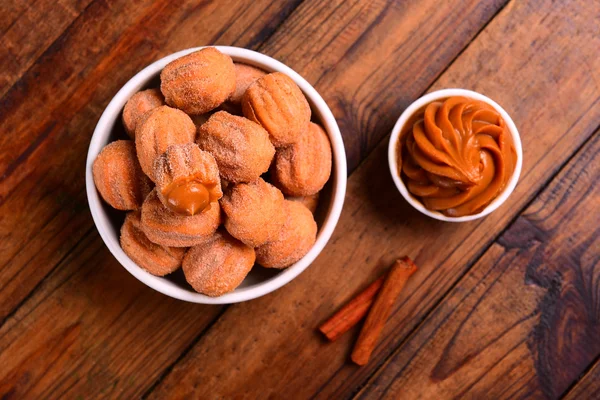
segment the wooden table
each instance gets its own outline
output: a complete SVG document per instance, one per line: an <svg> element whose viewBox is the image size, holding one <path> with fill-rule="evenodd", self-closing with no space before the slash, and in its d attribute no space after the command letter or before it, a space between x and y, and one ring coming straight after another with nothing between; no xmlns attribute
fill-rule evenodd
<svg viewBox="0 0 600 400"><path fill-rule="evenodd" d="M600 2L587 0L388 1L380 0L207 1L39 0L3 2L0 8L0 126L0 395L3 399L182 398L431 398L600 398ZM108 101L129 78L150 62L180 49L207 44L234 45L258 50L291 66L316 87L333 110L345 139L350 175L346 203L334 236L313 265L290 284L260 299L229 306L204 306L173 300L144 286L119 265L103 244L90 218L84 188L84 162L92 131ZM424 92L447 87L462 87L482 92L502 104L515 120L523 139L524 167L518 186L505 205L485 219L459 224L437 222L415 212L398 194L389 175L385 153L388 134L401 111ZM362 369L347 362L357 329L330 345L314 329L401 254L412 256L420 267L402 293L369 364Z"/></svg>

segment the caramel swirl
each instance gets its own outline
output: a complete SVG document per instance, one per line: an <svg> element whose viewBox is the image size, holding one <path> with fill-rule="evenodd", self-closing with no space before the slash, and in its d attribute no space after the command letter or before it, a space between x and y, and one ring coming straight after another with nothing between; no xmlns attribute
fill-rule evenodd
<svg viewBox="0 0 600 400"><path fill-rule="evenodd" d="M464 97L451 97L441 101L433 102L427 105L424 110L416 113L406 125L399 142L398 160L401 176L409 191L421 201L427 209L439 211L448 216L455 217L475 214L481 211L501 193L514 172L517 157L512 138L505 122L497 111L487 103Z"/></svg>

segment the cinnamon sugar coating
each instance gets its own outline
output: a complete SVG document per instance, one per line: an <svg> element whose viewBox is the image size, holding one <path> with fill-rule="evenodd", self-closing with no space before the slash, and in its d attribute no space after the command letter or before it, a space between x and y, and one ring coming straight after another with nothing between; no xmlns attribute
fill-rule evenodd
<svg viewBox="0 0 600 400"><path fill-rule="evenodd" d="M223 178L232 182L253 182L268 170L276 150L271 143L267 132L259 125L245 118L232 115L224 111L219 111L212 115L198 130L197 142L200 148L212 154L218 164L220 173Z"/></svg>
<svg viewBox="0 0 600 400"><path fill-rule="evenodd" d="M194 142L196 131L195 126L190 117L180 110L175 109L167 106L160 106L151 111L148 117L141 124L137 126L135 139L138 158L142 169L147 176L154 181L154 162L161 154L165 152L170 145L190 143Z"/></svg>
<svg viewBox="0 0 600 400"><path fill-rule="evenodd" d="M271 173L274 185L287 195L296 196L306 196L314 194L321 190L330 177L332 165L332 156L331 147L328 136L320 126L311 122L306 132L297 143L287 147L278 149Z"/></svg>
<svg viewBox="0 0 600 400"><path fill-rule="evenodd" d="M240 63L234 63L236 78L236 85L235 90L230 97L229 101L235 104L240 104L243 96L246 91L250 85L260 78L267 74L266 72L260 69L246 64Z"/></svg>
<svg viewBox="0 0 600 400"><path fill-rule="evenodd" d="M187 249L162 246L151 242L142 231L140 217L140 211L138 210L127 214L125 221L121 229L120 243L123 250L138 266L150 273L157 276L163 276L173 272L180 267L184 256Z"/></svg>
<svg viewBox="0 0 600 400"><path fill-rule="evenodd" d="M146 196L152 189L152 182L146 177L142 171L137 158L134 143L130 140L119 140L108 144L103 148L94 161L92 169L94 182L103 199L114 208L121 210L133 210L139 208L142 204Z"/></svg>
<svg viewBox="0 0 600 400"><path fill-rule="evenodd" d="M284 206L285 210L286 220L277 238L255 249L257 259L257 263L267 268L275 268L280 269L288 267L299 260L307 254L314 244L316 240L317 226L312 214L302 203L286 200Z"/></svg>
<svg viewBox="0 0 600 400"><path fill-rule="evenodd" d="M161 72L161 90L168 105L178 108L189 114L203 114L217 107L230 97L235 89L235 69L231 58L213 47L208 47L177 59L168 64Z"/></svg>
<svg viewBox="0 0 600 400"><path fill-rule="evenodd" d="M201 243L214 234L221 222L220 209L218 202L211 203L209 208L200 213L190 216L185 216L174 213L163 205L159 199L155 189L148 196L142 205L141 214L141 218L142 228L147 237L153 242L164 246L179 247L190 247Z"/></svg>
<svg viewBox="0 0 600 400"><path fill-rule="evenodd" d="M255 253L253 249L234 238L225 231L218 231L204 243L190 248L183 261L183 271L188 282L197 292L214 297L230 292L240 285L252 268L255 261Z"/></svg>
<svg viewBox="0 0 600 400"><path fill-rule="evenodd" d="M310 120L311 112L310 107L303 93L293 80L283 73L276 72L268 74L257 80L247 89L242 99L242 108L245 117L258 123L268 131L272 142L277 148L297 142L304 133Z"/></svg>
<svg viewBox="0 0 600 400"><path fill-rule="evenodd" d="M148 116L148 112L160 106L165 104L164 98L159 89L155 88L141 91L134 94L125 105L122 116L124 126L127 133L132 139L135 138L135 131L137 124L141 122L144 118Z"/></svg>
<svg viewBox="0 0 600 400"><path fill-rule="evenodd" d="M156 180L157 194L162 203L173 211L177 212L177 207L174 207L173 199L169 199L169 194L173 194L175 188L191 183L203 186L207 191L206 203L217 201L222 197L221 182L216 161L210 153L203 151L194 143L188 143L184 144L178 144L169 146L165 152L155 160L154 167L154 175ZM196 210L192 210L188 215L194 215ZM193 194L188 194L188 197L193 197Z"/></svg>
<svg viewBox="0 0 600 400"><path fill-rule="evenodd" d="M260 178L254 182L237 184L228 191L221 200L221 206L226 216L225 221L225 227L231 235L251 247L256 247L276 238L285 221L283 194L276 188Z"/></svg>

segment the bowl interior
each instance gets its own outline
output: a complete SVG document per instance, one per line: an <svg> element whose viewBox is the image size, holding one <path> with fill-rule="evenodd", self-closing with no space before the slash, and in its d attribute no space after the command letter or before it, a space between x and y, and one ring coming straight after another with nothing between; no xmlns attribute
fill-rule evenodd
<svg viewBox="0 0 600 400"><path fill-rule="evenodd" d="M346 168L344 148L339 129L331 112L321 97L307 82L291 69L271 58L249 50L223 46L217 46L222 52L231 56L234 61L253 65L269 72L280 71L294 79L306 96L312 110L312 120L321 124L329 135L332 146L333 158L331 178L322 190L315 219L319 228L315 245L304 258L285 270L269 269L256 265L239 287L232 292L215 298L196 293L186 281L181 269L165 277L156 277L139 268L122 250L119 244L119 233L126 213L114 209L102 201L94 185L91 170L92 163L99 152L105 145L115 140L129 138L125 132L121 119L122 109L129 98L137 91L153 87L158 87L160 83L159 76L161 70L170 61L198 49L189 49L164 58L152 64L137 74L122 88L108 105L97 126L90 144L86 168L86 182L88 198L93 217L99 232L110 251L127 270L147 285L169 296L192 302L215 304L222 304L238 302L261 296L282 286L303 271L314 259L322 249L331 235L339 217L345 193L346 179Z"/></svg>
<svg viewBox="0 0 600 400"><path fill-rule="evenodd" d="M427 94L416 100L403 112L393 128L388 147L388 161L393 180L403 197L415 208L425 215L439 220L451 222L465 222L484 217L499 207L508 197L516 187L522 168L522 146L519 133L511 117L500 105L488 97L476 92L464 89L441 89ZM514 142L515 150L517 154L517 161L513 175L501 193L479 213L460 217L449 217L440 212L427 209L422 202L408 191L401 177L398 167L398 153L397 155L399 137L405 125L414 114L418 112L430 102L454 96L461 96L475 99L488 103L498 111L506 123Z"/></svg>

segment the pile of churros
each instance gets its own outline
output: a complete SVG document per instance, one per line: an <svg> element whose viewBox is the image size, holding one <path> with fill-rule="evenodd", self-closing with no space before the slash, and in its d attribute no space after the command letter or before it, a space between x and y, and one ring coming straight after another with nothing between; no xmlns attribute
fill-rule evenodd
<svg viewBox="0 0 600 400"><path fill-rule="evenodd" d="M93 165L93 178L100 195L110 206L127 212L121 231L120 243L125 253L142 268L153 275L164 276L182 268L187 282L198 292L210 296L219 296L239 286L256 263L267 268L286 268L301 259L313 247L318 229L313 215L318 205L319 193L330 178L332 166L332 153L328 136L321 126L311 120L311 108L303 93L291 78L282 73L268 73L252 66L238 63L216 49L209 47L182 57L168 64L160 74L160 87L140 91L130 98L123 110L123 125L130 138L109 143L96 158Z"/></svg>

